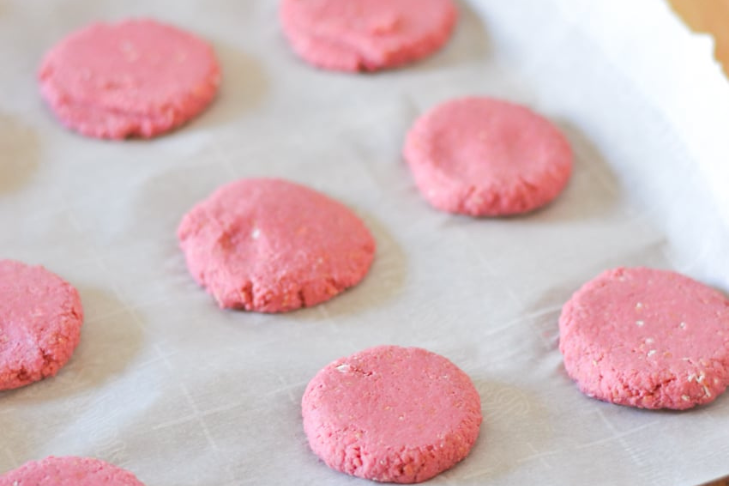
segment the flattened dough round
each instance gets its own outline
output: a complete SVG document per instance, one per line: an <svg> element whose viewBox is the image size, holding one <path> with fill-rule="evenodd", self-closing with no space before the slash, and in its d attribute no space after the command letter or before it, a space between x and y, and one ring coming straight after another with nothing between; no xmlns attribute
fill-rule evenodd
<svg viewBox="0 0 729 486"><path fill-rule="evenodd" d="M314 377L307 387L302 400L303 424L312 450L331 468L359 477L383 482L412 483L425 481L448 469L466 457L477 439L482 419L479 395L469 377L446 358L423 349L380 345L330 363Z"/></svg>
<svg viewBox="0 0 729 486"><path fill-rule="evenodd" d="M14 389L54 375L66 364L80 340L80 331L83 319L83 311L77 290L64 280L40 266L30 266L11 260L0 260L0 390Z"/></svg>
<svg viewBox="0 0 729 486"><path fill-rule="evenodd" d="M220 307L273 313L289 311L323 302L361 281L367 273L374 258L375 242L369 231L358 217L341 203L306 187L279 179L243 179L220 188L207 199L195 206L183 219L178 230L178 237L190 271L199 284L214 296Z"/></svg>
<svg viewBox="0 0 729 486"><path fill-rule="evenodd" d="M457 18L457 11L452 0L282 0L280 16L284 32L296 53L310 64L326 69L344 71L375 71L399 66L425 57L437 50L449 40Z"/></svg>
<svg viewBox="0 0 729 486"><path fill-rule="evenodd" d="M120 139L132 136L150 138L176 128L195 117L209 105L217 92L220 76L219 64L210 46L196 36L171 26L146 19L123 21L115 24L95 23L70 35L61 41L45 55L39 73L41 93L62 123L68 127L90 137Z"/></svg>
<svg viewBox="0 0 729 486"><path fill-rule="evenodd" d="M713 401L729 384L729 301L721 293L685 276L673 272L639 267L608 270L584 285L564 306L560 319L560 346L566 370L586 395L613 403L651 409L685 409Z"/></svg>
<svg viewBox="0 0 729 486"><path fill-rule="evenodd" d="M446 102L436 107L418 119L408 134L404 149L404 156L410 167L419 190L434 207L444 211L475 216L502 216L528 212L547 204L559 195L566 186L572 171L572 150L562 133L547 120L524 107L496 99L481 97L469 97Z"/></svg>
<svg viewBox="0 0 729 486"><path fill-rule="evenodd" d="M0 476L0 486L145 486L132 473L111 464L97 459L74 457L58 457L50 456L43 460L28 462L19 468Z"/></svg>

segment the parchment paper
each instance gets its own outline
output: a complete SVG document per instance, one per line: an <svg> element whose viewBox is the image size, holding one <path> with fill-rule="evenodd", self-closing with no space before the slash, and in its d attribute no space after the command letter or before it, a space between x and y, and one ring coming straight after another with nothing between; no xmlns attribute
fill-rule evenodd
<svg viewBox="0 0 729 486"><path fill-rule="evenodd" d="M435 485L592 484L691 485L729 472L729 395L689 413L647 412L603 403L583 397L562 370L557 321L561 306L581 284L609 266L642 265L676 269L725 291L729 288L728 230L729 89L711 55L711 41L691 35L661 1L461 0L459 29L447 48L430 59L407 68L377 75L348 75L314 70L292 55L278 28L276 0L184 0L0 0L0 256L46 266L79 287L86 313L82 342L69 365L55 378L0 396L0 473L48 455L97 456L131 470L149 486L276 484L327 485L368 484L330 470L309 451L301 424L299 402L307 381L328 362L370 346L387 343L425 347L448 357L470 374L483 398L484 423L478 443L466 461L430 482ZM244 176L281 176L309 185L345 202L364 218L379 242L376 263L363 284L326 304L290 314L273 316L220 311L188 274L174 234L181 216L220 184ZM154 141L102 142L64 131L39 98L35 72L42 54L67 33L92 21L148 15L194 31L214 43L224 68L223 90L211 110L185 128ZM400 155L404 135L415 117L442 100L469 94L492 95L523 103L551 118L567 133L576 153L576 171L566 193L546 209L527 216L504 219L472 219L435 212L422 200Z"/></svg>

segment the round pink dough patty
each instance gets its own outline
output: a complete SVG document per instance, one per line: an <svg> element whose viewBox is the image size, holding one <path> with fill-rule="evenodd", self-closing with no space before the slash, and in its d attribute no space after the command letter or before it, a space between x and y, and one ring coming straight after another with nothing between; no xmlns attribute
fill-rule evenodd
<svg viewBox="0 0 729 486"><path fill-rule="evenodd" d="M243 179L220 188L185 215L178 229L178 237L190 271L194 278L213 295L221 308L235 308L263 312L284 312L321 303L361 281L367 273L374 258L375 241L361 220L344 205L307 187L279 179Z"/></svg>
<svg viewBox="0 0 729 486"><path fill-rule="evenodd" d="M220 76L220 69L214 53L209 45L197 37L174 27L151 20L125 20L115 24L95 23L68 36L51 49L43 59L39 74L41 93L62 122L70 128L90 137L120 139L131 136L152 137L170 130L192 119L209 105L217 92Z"/></svg>
<svg viewBox="0 0 729 486"><path fill-rule="evenodd" d="M469 97L446 102L436 107L418 119L408 134L404 148L404 156L410 167L419 190L434 207L444 211L475 216L501 216L528 212L549 203L561 193L570 178L573 161L570 145L560 131L547 120L524 107L503 101L482 97Z"/></svg>
<svg viewBox="0 0 729 486"><path fill-rule="evenodd" d="M428 56L447 42L453 30L457 17L457 11L452 0L283 0L280 9L280 17L284 32L296 53L308 62L321 68L344 71L373 71L396 67Z"/></svg>
<svg viewBox="0 0 729 486"><path fill-rule="evenodd" d="M651 409L685 409L712 401L729 386L729 301L721 293L687 277L673 272L643 268L619 268L606 271L584 285L564 306L560 319L560 347L568 374L588 396L619 404Z"/></svg>
<svg viewBox="0 0 729 486"><path fill-rule="evenodd" d="M145 486L133 474L116 466L97 459L74 457L56 457L50 456L43 460L29 462L18 468L0 476L0 486Z"/></svg>
<svg viewBox="0 0 729 486"><path fill-rule="evenodd" d="M448 469L466 457L477 439L482 419L480 397L469 377L448 359L423 349L392 346L379 346L339 359L322 369L308 384L302 400L303 424L312 450L331 468L359 477L383 482L412 483L425 481Z"/></svg>
<svg viewBox="0 0 729 486"><path fill-rule="evenodd" d="M75 288L61 278L39 266L30 266L12 260L0 260L0 390L14 389L54 375L70 358L80 339L80 331L83 319L83 313L79 296Z"/></svg>

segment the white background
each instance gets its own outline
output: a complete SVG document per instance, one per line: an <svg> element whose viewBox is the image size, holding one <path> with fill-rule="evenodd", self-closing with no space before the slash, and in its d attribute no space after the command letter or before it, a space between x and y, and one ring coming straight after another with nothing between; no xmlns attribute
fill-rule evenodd
<svg viewBox="0 0 729 486"><path fill-rule="evenodd" d="M432 58L404 69L373 75L349 75L315 70L294 57L281 35L274 0L125 0L0 0L0 256L46 266L79 288L86 313L82 342L72 360L56 378L0 395L0 473L49 455L97 456L131 470L149 486L273 484L338 485L367 483L329 470L308 449L301 425L299 402L307 381L328 362L367 347L385 343L420 346L445 355L471 375L483 399L484 423L476 446L465 462L430 482L435 485L600 484L689 485L729 472L729 395L708 406L682 413L641 411L598 402L581 395L563 371L558 345L558 317L561 306L581 284L609 266L642 265L676 269L725 291L729 288L727 249L729 91L710 55L710 43L690 35L659 0L602 2L567 0L461 1L458 30L448 46ZM375 264L363 284L324 305L280 316L220 311L188 274L174 234L182 214L221 184L245 176L279 176L307 184L345 202L364 218L379 242ZM224 70L221 94L209 111L183 129L153 141L104 142L80 137L63 129L40 100L34 74L44 52L64 35L97 19L119 19L144 14L194 31L214 44ZM529 105L563 128L576 153L575 175L565 193L551 206L528 216L504 219L474 219L435 212L422 200L400 155L404 135L415 118L441 100L476 94L496 96Z"/></svg>

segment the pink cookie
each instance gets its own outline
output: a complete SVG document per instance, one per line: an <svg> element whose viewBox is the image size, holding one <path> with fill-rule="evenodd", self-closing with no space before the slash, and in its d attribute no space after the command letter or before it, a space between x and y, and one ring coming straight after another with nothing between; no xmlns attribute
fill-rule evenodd
<svg viewBox="0 0 729 486"><path fill-rule="evenodd" d="M213 295L221 308L239 308L262 312L285 312L323 302L361 281L368 271L374 258L375 241L360 219L341 203L298 184L276 179L243 179L220 188L207 199L196 206L183 218L178 230L178 236L190 271L194 278Z"/></svg>
<svg viewBox="0 0 729 486"><path fill-rule="evenodd" d="M83 319L83 313L78 293L72 286L54 274L39 266L33 267L12 260L0 260L0 390L14 389L54 375L70 358L80 339L80 331Z"/></svg>
<svg viewBox="0 0 729 486"><path fill-rule="evenodd" d="M128 20L115 24L97 23L70 35L55 46L44 58L39 74L42 94L61 121L68 127L90 137L118 139L133 136L149 138L171 130L195 117L211 103L217 91L220 75L219 65L210 46L198 38L179 29L150 20Z"/></svg>
<svg viewBox="0 0 729 486"><path fill-rule="evenodd" d="M425 57L437 50L449 39L456 22L457 12L452 0L282 0L280 14L283 29L293 48L303 59L316 66L327 69L345 71L375 71L399 66Z"/></svg>
<svg viewBox="0 0 729 486"><path fill-rule="evenodd" d="M427 200L437 209L474 216L496 216L511 215L531 211L552 201L565 188L572 171L572 151L564 135L547 120L524 107L495 99L470 97L451 101L438 106L418 119L408 134L404 150L404 156L411 169L418 187Z"/></svg>
<svg viewBox="0 0 729 486"><path fill-rule="evenodd" d="M380 345L333 362L320 371L307 386L302 401L303 424L311 448L330 468L356 476L381 482L412 483L425 481L450 468L467 456L478 437L482 417L479 395L469 377L446 358L422 349Z"/></svg>
<svg viewBox="0 0 729 486"><path fill-rule="evenodd" d="M116 466L97 459L73 457L55 457L51 456L40 461L28 462L19 468L0 476L0 486L144 486L133 474Z"/></svg>
<svg viewBox="0 0 729 486"><path fill-rule="evenodd" d="M689 278L673 272L643 268L618 268L603 273L583 286L564 306L560 319L560 346L567 372L587 396L619 404L652 409L685 409L712 401L729 386L729 301L720 293Z"/></svg>

